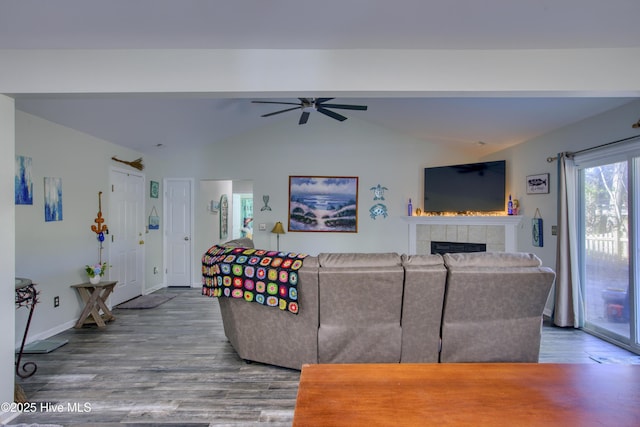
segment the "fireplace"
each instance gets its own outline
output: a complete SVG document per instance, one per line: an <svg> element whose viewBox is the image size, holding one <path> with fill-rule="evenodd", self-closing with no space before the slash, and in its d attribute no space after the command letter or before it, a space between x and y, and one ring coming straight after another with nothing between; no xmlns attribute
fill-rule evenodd
<svg viewBox="0 0 640 427"><path fill-rule="evenodd" d="M486 252L487 245L484 243L456 242L431 241L431 254L457 253L480 252Z"/></svg>
<svg viewBox="0 0 640 427"><path fill-rule="evenodd" d="M486 245L484 251L517 252L517 232L516 228L521 221L522 216L509 216L505 215L499 216L446 216L411 216L403 217L408 224L409 231L408 242L408 254L432 254L431 243L436 242L465 243L477 243Z"/></svg>

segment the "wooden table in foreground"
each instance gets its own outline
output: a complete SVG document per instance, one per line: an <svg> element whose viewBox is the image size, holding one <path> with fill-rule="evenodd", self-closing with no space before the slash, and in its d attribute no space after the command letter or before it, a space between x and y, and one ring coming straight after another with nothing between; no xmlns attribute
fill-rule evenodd
<svg viewBox="0 0 640 427"><path fill-rule="evenodd" d="M113 291L117 281L102 281L97 284L92 284L87 282L70 286L76 289L85 304L85 306L74 326L76 328L82 328L85 323L95 323L100 328L104 328L107 324L104 322L115 320L115 317L106 305L106 300ZM102 309L102 315L100 312Z"/></svg>
<svg viewBox="0 0 640 427"><path fill-rule="evenodd" d="M525 364L507 363L485 364L349 364L303 365L294 416L293 425L302 427L319 426L453 426L640 426L640 365L568 364Z"/></svg>

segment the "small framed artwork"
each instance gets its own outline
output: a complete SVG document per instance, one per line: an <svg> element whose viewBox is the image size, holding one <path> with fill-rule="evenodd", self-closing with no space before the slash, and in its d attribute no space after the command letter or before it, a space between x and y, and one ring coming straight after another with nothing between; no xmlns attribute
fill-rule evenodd
<svg viewBox="0 0 640 427"><path fill-rule="evenodd" d="M158 198L159 196L159 182L154 181L150 181L150 197L153 198Z"/></svg>
<svg viewBox="0 0 640 427"><path fill-rule="evenodd" d="M320 176L289 176L289 219L288 228L290 232L344 232L357 233L358 177Z"/></svg>
<svg viewBox="0 0 640 427"><path fill-rule="evenodd" d="M545 194L549 193L549 173L544 174L530 175L526 177L526 182L527 194Z"/></svg>

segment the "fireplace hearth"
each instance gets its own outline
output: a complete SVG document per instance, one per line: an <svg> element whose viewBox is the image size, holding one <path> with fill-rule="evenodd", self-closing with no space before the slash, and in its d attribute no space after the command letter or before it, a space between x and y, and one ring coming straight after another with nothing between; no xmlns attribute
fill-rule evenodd
<svg viewBox="0 0 640 427"><path fill-rule="evenodd" d="M480 243L486 245L485 251L512 252L517 252L517 228L521 221L522 217L513 215L495 216L411 216L403 217L408 224L409 237L408 242L408 254L432 254L431 242L471 243Z"/></svg>
<svg viewBox="0 0 640 427"><path fill-rule="evenodd" d="M458 253L481 252L486 252L487 245L484 243L456 242L431 241L431 254Z"/></svg>

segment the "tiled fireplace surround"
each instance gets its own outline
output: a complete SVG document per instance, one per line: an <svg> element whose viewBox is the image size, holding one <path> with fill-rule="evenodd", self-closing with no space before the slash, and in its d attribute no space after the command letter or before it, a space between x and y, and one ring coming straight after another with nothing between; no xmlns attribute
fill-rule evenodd
<svg viewBox="0 0 640 427"><path fill-rule="evenodd" d="M513 252L517 251L517 226L521 220L522 216L503 216L419 216L405 217L409 228L409 241L408 254L431 254L431 241L461 242L470 243L485 243L487 251L496 251Z"/></svg>

